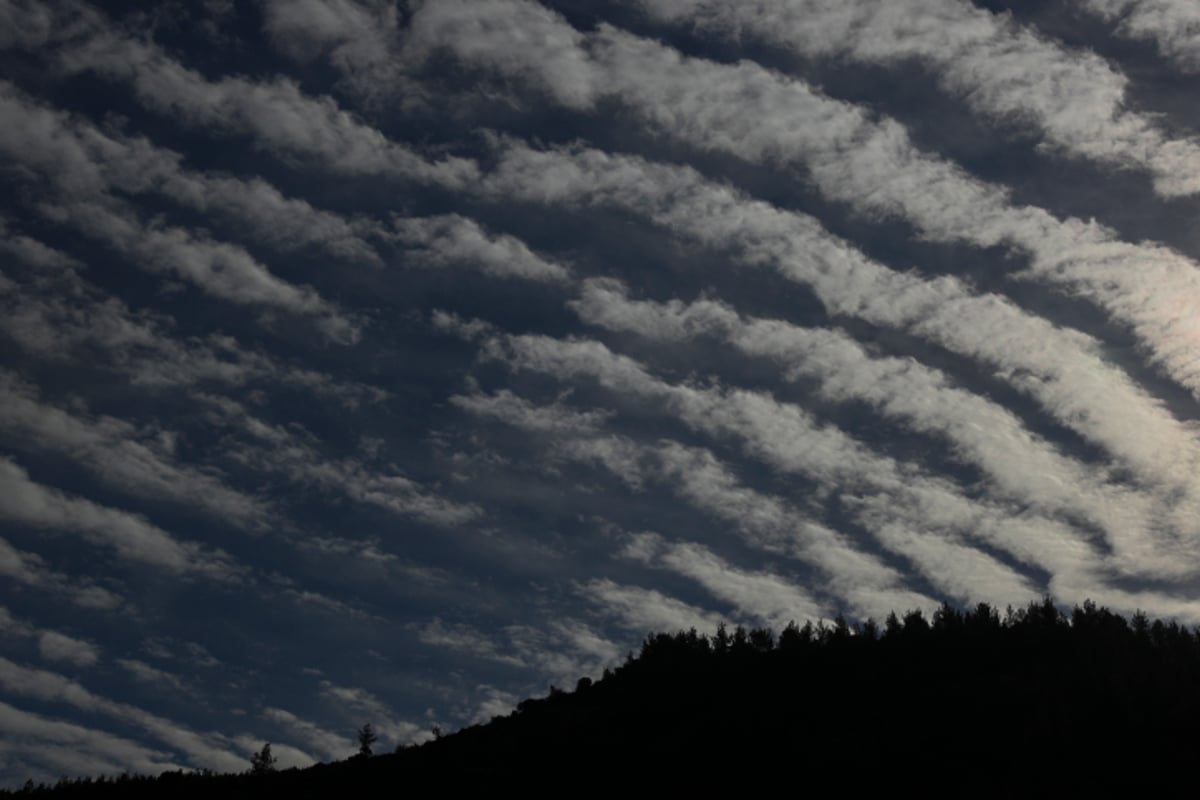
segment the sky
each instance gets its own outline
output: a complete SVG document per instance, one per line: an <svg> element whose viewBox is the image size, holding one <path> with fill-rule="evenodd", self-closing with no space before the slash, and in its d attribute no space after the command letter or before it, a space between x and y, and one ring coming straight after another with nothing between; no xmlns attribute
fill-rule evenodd
<svg viewBox="0 0 1200 800"><path fill-rule="evenodd" d="M192 769L241 771L266 741L285 767L348 757L369 721L383 751L506 713L521 699L619 664L652 631L874 617L950 604L1020 605L1043 596L1200 624L1200 112L1200 13L1192 0L977 0L426 0L214 0L160 3L0 0L0 786L71 775Z"/></svg>

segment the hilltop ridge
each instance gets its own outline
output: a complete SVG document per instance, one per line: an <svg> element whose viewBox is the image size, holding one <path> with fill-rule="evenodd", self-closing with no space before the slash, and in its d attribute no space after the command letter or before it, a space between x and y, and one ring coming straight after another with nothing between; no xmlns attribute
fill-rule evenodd
<svg viewBox="0 0 1200 800"><path fill-rule="evenodd" d="M267 774L166 776L116 781L76 781L4 796L119 797L259 796L268 791L298 797L328 797L423 786L451 789L513 784L549 788L564 781L634 786L640 780L695 785L733 780L765 784L776 779L818 787L830 779L860 788L877 785L960 789L965 796L994 796L1019 790L1036 795L1055 786L1108 790L1125 783L1179 790L1193 782L1187 769L1200 741L1200 634L1139 613L1129 620L1089 602L1065 615L1048 599L1002 615L984 603L966 612L945 605L929 619L918 611L852 627L840 618L829 624L790 625L777 635L768 629L721 628L710 637L693 630L648 635L638 653L597 680L582 677L571 692L554 687L546 697L526 699L510 714L395 753Z"/></svg>

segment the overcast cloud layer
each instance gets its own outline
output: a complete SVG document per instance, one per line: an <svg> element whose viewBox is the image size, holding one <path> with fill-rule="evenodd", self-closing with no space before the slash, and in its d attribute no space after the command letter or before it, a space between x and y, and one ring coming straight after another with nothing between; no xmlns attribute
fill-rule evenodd
<svg viewBox="0 0 1200 800"><path fill-rule="evenodd" d="M265 740L286 766L349 756L366 721L389 748L508 712L518 700L618 664L652 630L868 617L949 603L1020 604L1045 595L1200 623L1200 119L1186 102L1200 66L1200 22L1191 3L1166 0L1063 0L1031 6L983 0L626 0L605 4L558 0L267 0L166 6L0 1L0 638L0 782L176 768L244 769Z"/></svg>

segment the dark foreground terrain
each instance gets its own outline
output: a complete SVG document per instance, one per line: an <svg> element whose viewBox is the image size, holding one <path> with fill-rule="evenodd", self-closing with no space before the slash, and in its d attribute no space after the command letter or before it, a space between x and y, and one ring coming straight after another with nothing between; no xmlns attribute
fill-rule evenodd
<svg viewBox="0 0 1200 800"><path fill-rule="evenodd" d="M1200 776L1200 635L1183 627L1137 615L1130 621L1089 603L1065 616L1048 600L1002 615L984 605L965 613L946 606L929 619L916 612L875 625L790 626L777 636L766 630L722 630L710 638L692 632L650 635L638 655L594 682L582 678L572 692L552 689L548 697L523 701L514 714L394 753L293 770L227 775L166 774L156 777L72 781L12 793L18 797L349 797L431 791L515 789L576 795L614 789L634 793L649 788L676 793L749 786L818 797L889 793L900 788L956 796L1197 796Z"/></svg>

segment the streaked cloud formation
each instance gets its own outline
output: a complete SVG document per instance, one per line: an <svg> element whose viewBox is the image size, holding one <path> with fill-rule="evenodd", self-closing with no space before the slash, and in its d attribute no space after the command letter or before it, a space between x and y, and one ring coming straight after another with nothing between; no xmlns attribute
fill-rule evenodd
<svg viewBox="0 0 1200 800"><path fill-rule="evenodd" d="M507 712L517 701L615 665L651 631L872 616L951 603L1021 604L1046 594L1200 623L1200 244L1190 223L1200 208L1200 137L1193 114L1173 101L1199 64L1191 6L1162 0L1065 0L1037 13L1001 2L764 0L743 3L632 1L597 6L554 0L283 0L119 12L84 0L0 1L0 340L0 751L5 785L78 773L243 768L267 740L286 767L351 755L358 727L370 721L386 749ZM1065 39L1064 18L1090 21Z"/></svg>

